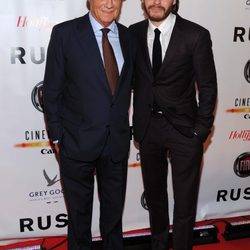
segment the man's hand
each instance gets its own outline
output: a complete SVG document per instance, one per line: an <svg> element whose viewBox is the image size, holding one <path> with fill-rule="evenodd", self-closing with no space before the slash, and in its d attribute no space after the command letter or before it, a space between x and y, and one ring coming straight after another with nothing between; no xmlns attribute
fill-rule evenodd
<svg viewBox="0 0 250 250"><path fill-rule="evenodd" d="M134 140L134 142L133 140L135 148L139 150L139 145L140 147L139 143Z"/></svg>
<svg viewBox="0 0 250 250"><path fill-rule="evenodd" d="M59 153L59 145L60 144L56 143L55 142L54 146L57 156Z"/></svg>

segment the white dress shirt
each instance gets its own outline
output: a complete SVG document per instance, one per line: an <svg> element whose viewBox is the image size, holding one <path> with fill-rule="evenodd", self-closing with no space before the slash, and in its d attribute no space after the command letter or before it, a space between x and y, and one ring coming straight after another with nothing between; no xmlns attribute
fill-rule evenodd
<svg viewBox="0 0 250 250"><path fill-rule="evenodd" d="M170 13L166 19L157 27L155 25L154 26L150 20L149 19L149 23L147 35L147 41L149 54L151 63L152 63L152 57L153 47L154 37L155 35L154 30L157 28L161 31L160 38L161 45L162 49L162 59L163 61L168 47L171 36L175 23L176 19L176 15Z"/></svg>

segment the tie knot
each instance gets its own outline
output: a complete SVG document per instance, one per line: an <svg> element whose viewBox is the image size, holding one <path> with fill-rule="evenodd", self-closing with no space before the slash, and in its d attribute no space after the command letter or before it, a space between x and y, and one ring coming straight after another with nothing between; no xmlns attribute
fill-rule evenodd
<svg viewBox="0 0 250 250"><path fill-rule="evenodd" d="M157 27L154 31L155 32L155 36L158 37L160 36L161 32Z"/></svg>
<svg viewBox="0 0 250 250"><path fill-rule="evenodd" d="M108 32L109 34L110 29L106 28L102 28L101 30L104 36L107 36Z"/></svg>

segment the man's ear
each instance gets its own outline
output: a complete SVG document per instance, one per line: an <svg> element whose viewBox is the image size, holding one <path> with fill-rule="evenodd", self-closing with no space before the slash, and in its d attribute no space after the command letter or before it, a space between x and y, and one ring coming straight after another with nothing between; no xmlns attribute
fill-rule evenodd
<svg viewBox="0 0 250 250"><path fill-rule="evenodd" d="M90 0L87 0L86 5L88 9L89 11L90 9Z"/></svg>

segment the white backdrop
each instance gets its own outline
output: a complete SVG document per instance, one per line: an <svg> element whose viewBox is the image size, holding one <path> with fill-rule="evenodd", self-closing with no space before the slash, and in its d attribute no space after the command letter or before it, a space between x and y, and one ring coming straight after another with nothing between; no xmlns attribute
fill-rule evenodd
<svg viewBox="0 0 250 250"><path fill-rule="evenodd" d="M5 244L7 240L13 239L17 241L26 238L65 235L67 218L60 181L59 170L55 156L49 145L44 123L44 117L41 111L41 91L48 43L52 26L59 22L80 16L87 12L85 0L0 0L0 29L1 33L0 46L0 80L0 114L1 118L0 131L0 244ZM213 43L213 47L218 79L218 102L213 136L206 142L198 206L197 221L208 219L250 214L250 184L249 180L250 170L250 63L250 0L181 0L179 14L204 26L210 30ZM124 231L149 227L147 210L143 208L142 195L143 191L138 152L131 142L128 177L126 202L124 214ZM139 21L143 18L139 0L125 0L123 6L120 21L126 25ZM98 200L95 192L95 200L92 231L95 236L99 235L98 224ZM170 194L170 214L172 214L172 198ZM171 195L171 179L168 186Z"/></svg>

